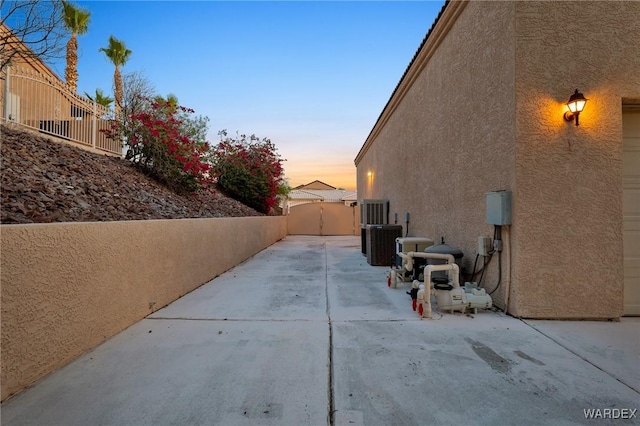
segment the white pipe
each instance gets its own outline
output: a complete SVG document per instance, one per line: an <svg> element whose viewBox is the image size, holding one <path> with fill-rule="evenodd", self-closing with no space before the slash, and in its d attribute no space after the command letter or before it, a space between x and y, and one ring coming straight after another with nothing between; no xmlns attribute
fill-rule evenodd
<svg viewBox="0 0 640 426"><path fill-rule="evenodd" d="M425 284L420 284L419 289L417 293L417 298L418 310L422 309L422 312L420 314L422 318L432 318L431 311L430 293L430 289L425 289Z"/></svg>
<svg viewBox="0 0 640 426"><path fill-rule="evenodd" d="M423 293L418 295L419 299L418 302L422 301L423 307L423 311L422 318L431 318L431 273L435 271L446 271L450 270L453 271L453 288L460 288L459 279L459 266L455 263L448 263L450 264L432 265L426 265L424 272L424 284Z"/></svg>
<svg viewBox="0 0 640 426"><path fill-rule="evenodd" d="M399 251L398 255L402 258L402 262L401 266L405 268L407 271L411 272L413 268L413 262L411 258L409 258L407 254Z"/></svg>
<svg viewBox="0 0 640 426"><path fill-rule="evenodd" d="M411 272L413 268L413 258L438 259L442 260L446 260L450 264L455 262L454 256L450 254L431 253L417 252L410 252L406 253L400 252L396 252L402 259L406 261L405 268L407 271Z"/></svg>
<svg viewBox="0 0 640 426"><path fill-rule="evenodd" d="M460 288L459 279L459 266L455 263L448 264L434 265L429 265L425 266L425 271L424 280L424 284L431 283L431 272L436 271L442 271L451 270L453 273L453 277L452 282L453 288Z"/></svg>

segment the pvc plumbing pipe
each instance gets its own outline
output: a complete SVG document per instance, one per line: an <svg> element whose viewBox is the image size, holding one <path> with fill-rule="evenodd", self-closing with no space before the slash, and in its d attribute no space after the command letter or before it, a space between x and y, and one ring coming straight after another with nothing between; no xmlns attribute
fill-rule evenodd
<svg viewBox="0 0 640 426"><path fill-rule="evenodd" d="M422 311L420 313L422 318L431 318L431 273L437 271L452 271L453 277L452 284L453 288L460 288L459 279L459 266L455 263L448 263L450 264L434 265L426 265L424 272L424 284L420 286L420 290L417 295L418 299L417 302Z"/></svg>
<svg viewBox="0 0 640 426"><path fill-rule="evenodd" d="M442 260L446 260L450 264L455 263L455 259L453 255L449 254L432 253L416 252L407 252L409 253L398 252L397 254L406 262L405 267L407 271L411 272L413 268L413 258L438 259Z"/></svg>

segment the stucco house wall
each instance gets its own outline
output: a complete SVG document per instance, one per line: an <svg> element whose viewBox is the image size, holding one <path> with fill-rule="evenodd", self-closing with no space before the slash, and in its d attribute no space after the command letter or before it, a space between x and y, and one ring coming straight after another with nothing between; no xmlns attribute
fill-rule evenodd
<svg viewBox="0 0 640 426"><path fill-rule="evenodd" d="M520 316L563 317L617 317L622 314L623 296L622 195L622 134L621 111L624 98L640 98L640 2L530 2L515 2L516 22L516 165L517 196L514 209L518 226L514 228L514 254L515 274L513 282L514 310ZM563 121L564 103L576 87L589 99L578 127Z"/></svg>
<svg viewBox="0 0 640 426"><path fill-rule="evenodd" d="M512 226L502 226L501 285L493 295L494 302L516 316L536 318L616 318L622 314L621 112L623 97L640 98L640 3L564 2L449 2L393 94L356 159L359 199L389 199L390 214L411 212L409 235L441 238L465 252L464 267L470 271L477 252L477 236L493 236L493 227L485 222L485 193L496 190L512 190ZM578 127L563 120L567 100L577 87L590 99ZM485 276L484 286L491 291L498 282L498 263L494 257Z"/></svg>
<svg viewBox="0 0 640 426"><path fill-rule="evenodd" d="M38 120L71 120L71 102L67 99L60 97L61 103L54 108L46 103L46 108L42 108L43 101L52 98L65 89L65 84L54 71L42 61L30 53L30 49L21 42L19 38L15 37L6 25L0 24L0 36L8 41L5 48L15 53L8 66L10 77L10 93L17 98L12 100L15 104L10 106L10 121L16 120L16 116L22 122L38 128ZM4 118L4 100L7 68L1 70L0 93L2 100L0 107L3 111L2 118Z"/></svg>
<svg viewBox="0 0 640 426"><path fill-rule="evenodd" d="M515 148L513 143L515 130L514 67L513 60L514 9L510 3L497 3L486 17L492 25L477 17L483 4L452 2L447 7L448 15L442 15L438 23L448 30L438 38L440 44L433 46L436 38L430 37L413 64L425 68L411 70L405 78L416 78L413 83L377 135L372 134L375 138L357 165L359 199L389 199L391 218L395 212L401 219L406 211L410 213L409 235L428 237L438 241L443 237L446 243L460 248L465 254L463 262L467 270L472 270L478 235L493 236L493 228L485 223L485 192L502 189L513 190ZM484 279L493 286L498 277L493 267Z"/></svg>
<svg viewBox="0 0 640 426"><path fill-rule="evenodd" d="M64 83L51 68L38 58L34 57L28 46L27 46L16 36L12 32L5 24L0 24L0 37L7 42L4 48L12 52L18 52L11 58L10 65L32 70L52 79L59 81L60 83Z"/></svg>

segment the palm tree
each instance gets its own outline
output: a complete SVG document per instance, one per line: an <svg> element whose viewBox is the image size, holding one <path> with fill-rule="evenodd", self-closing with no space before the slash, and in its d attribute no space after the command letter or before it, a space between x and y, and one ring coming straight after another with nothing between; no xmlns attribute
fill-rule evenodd
<svg viewBox="0 0 640 426"><path fill-rule="evenodd" d="M90 12L73 5L72 3L63 0L63 16L64 26L72 33L66 47L66 58L65 79L69 87L75 92L77 88L77 82L78 78L77 65L78 59L77 50L78 46L77 41L77 36L87 33L90 19Z"/></svg>
<svg viewBox="0 0 640 426"><path fill-rule="evenodd" d="M169 94L168 94L166 98L160 95L155 96L154 101L160 104L165 104L165 106L169 112L176 112L178 107L178 99L176 95L171 93Z"/></svg>
<svg viewBox="0 0 640 426"><path fill-rule="evenodd" d="M125 44L123 41L119 40L113 36L109 36L109 46L105 48L101 48L98 50L104 52L114 65L115 66L114 77L114 87L115 105L116 113L118 113L122 107L123 90L122 83L122 79L120 71L120 66L124 65L128 60L132 52L131 50L127 49Z"/></svg>
<svg viewBox="0 0 640 426"><path fill-rule="evenodd" d="M108 109L113 102L113 98L110 97L104 94L102 90L98 88L95 92L95 96L90 95L89 93L85 92L85 96L89 99L96 102L98 104Z"/></svg>

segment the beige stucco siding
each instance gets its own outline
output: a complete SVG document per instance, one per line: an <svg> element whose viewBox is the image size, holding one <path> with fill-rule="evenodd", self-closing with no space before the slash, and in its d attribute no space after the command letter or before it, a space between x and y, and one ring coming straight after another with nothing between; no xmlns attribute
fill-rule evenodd
<svg viewBox="0 0 640 426"><path fill-rule="evenodd" d="M623 310L622 180L622 135L621 114L623 99L640 99L640 2L498 2L450 2L356 158L359 199L390 199L390 214L411 212L409 235L440 238L464 250L467 270L476 255L478 235L492 235L493 227L485 223L485 192L504 189L513 191L512 226L503 227L502 284L493 299L503 308L509 292L508 311L516 316L539 318L618 318ZM567 100L577 87L589 100L578 127L563 120ZM497 266L494 255L484 286L490 290L497 281Z"/></svg>
<svg viewBox="0 0 640 426"><path fill-rule="evenodd" d="M451 3L447 9L460 8L460 14L394 112L358 164L358 195L360 199L390 199L390 218L396 211L401 222L406 211L411 212L409 235L429 237L438 240L443 236L448 244L459 247L465 254L465 265L470 271L476 254L478 235L493 235L493 228L485 223L485 192L502 189L513 190L515 113L514 82L514 5L510 3L494 3L478 2L465 5ZM497 261L493 261L485 278L489 289L497 284ZM438 25L445 22L444 15Z"/></svg>
<svg viewBox="0 0 640 426"><path fill-rule="evenodd" d="M2 323L1 343L2 399L22 389L118 332L253 255L286 235L287 217L274 217L162 220L114 222L14 225L1 225Z"/></svg>
<svg viewBox="0 0 640 426"><path fill-rule="evenodd" d="M516 2L516 160L514 250L513 313L526 317L599 318L616 317L622 314L622 142L621 113L622 97L640 97L640 2ZM564 121L565 103L576 87L590 99L577 127Z"/></svg>

